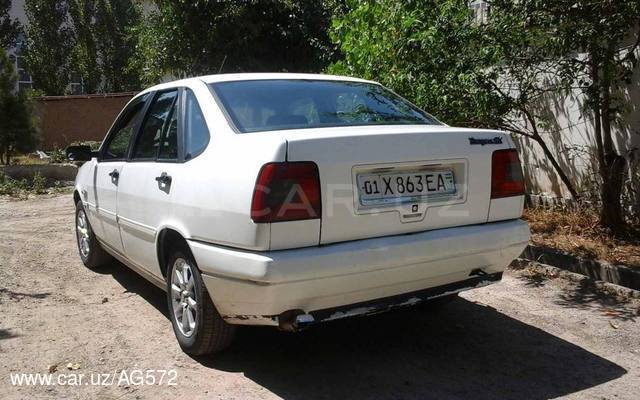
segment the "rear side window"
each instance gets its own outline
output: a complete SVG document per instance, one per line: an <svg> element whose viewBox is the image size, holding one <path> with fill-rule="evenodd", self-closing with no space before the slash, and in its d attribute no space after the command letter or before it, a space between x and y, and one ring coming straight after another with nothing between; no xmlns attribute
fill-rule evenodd
<svg viewBox="0 0 640 400"><path fill-rule="evenodd" d="M172 118L175 113L178 94L177 89L172 91L162 92L157 95L150 107L145 119L133 153L133 159L140 160L155 160L159 153L162 146L165 150L168 145L169 130L171 130ZM172 147L176 150L174 155L171 151L165 151L164 158L177 158L177 149L175 143ZM172 142L177 143L177 128L172 136Z"/></svg>
<svg viewBox="0 0 640 400"><path fill-rule="evenodd" d="M205 119L194 94L190 89L186 89L184 93L186 94L185 115L185 159L188 160L200 154L206 147L210 138L210 134Z"/></svg>
<svg viewBox="0 0 640 400"><path fill-rule="evenodd" d="M145 95L132 104L128 106L114 128L114 133L109 138L102 156L102 160L119 160L126 159L130 143L134 135L144 108L147 95Z"/></svg>

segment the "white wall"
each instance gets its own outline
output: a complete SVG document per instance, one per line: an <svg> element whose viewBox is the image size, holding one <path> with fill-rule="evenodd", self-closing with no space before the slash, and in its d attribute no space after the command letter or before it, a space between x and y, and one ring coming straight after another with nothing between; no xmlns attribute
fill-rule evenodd
<svg viewBox="0 0 640 400"><path fill-rule="evenodd" d="M550 93L545 99L543 109L551 114L553 122L549 128L541 130L542 135L563 169L570 177L577 189L588 192L590 188L588 182L597 179L597 165L593 123L591 113L583 110L584 97L577 89L570 93ZM571 197L558 177L536 142L522 136L514 135L515 140L521 152L521 158L529 192L554 197ZM614 143L619 151L628 158L636 172L640 165L637 161L640 157L640 68L636 68L631 84L625 87L623 92L625 112L622 119L614 127ZM628 152L636 148L635 155ZM640 181L635 184L640 186Z"/></svg>

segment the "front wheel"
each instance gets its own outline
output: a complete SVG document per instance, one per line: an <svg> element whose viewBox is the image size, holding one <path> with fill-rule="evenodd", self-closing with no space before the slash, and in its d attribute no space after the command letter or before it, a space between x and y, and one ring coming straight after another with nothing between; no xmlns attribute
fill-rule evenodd
<svg viewBox="0 0 640 400"><path fill-rule="evenodd" d="M174 251L168 262L167 271L167 297L170 316L176 337L183 351L192 355L202 355L220 351L229 346L232 341L235 331L235 326L226 323L216 310L203 282L201 275L189 251L181 250Z"/></svg>
<svg viewBox="0 0 640 400"><path fill-rule="evenodd" d="M82 261L85 266L90 269L95 270L100 268L112 261L111 256L102 249L92 229L81 200L76 203L76 235L79 254Z"/></svg>

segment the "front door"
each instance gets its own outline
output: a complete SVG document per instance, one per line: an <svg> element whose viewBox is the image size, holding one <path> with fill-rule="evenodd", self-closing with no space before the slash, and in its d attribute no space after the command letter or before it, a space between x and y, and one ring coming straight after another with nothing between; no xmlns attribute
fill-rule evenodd
<svg viewBox="0 0 640 400"><path fill-rule="evenodd" d="M96 214L98 218L97 223L93 222L95 233L100 240L116 251L123 253L123 247L117 219L117 198L120 185L126 178L123 173L131 144L137 130L144 109L146 95L135 100L126 107L112 128L105 142L101 148L94 176L96 200Z"/></svg>

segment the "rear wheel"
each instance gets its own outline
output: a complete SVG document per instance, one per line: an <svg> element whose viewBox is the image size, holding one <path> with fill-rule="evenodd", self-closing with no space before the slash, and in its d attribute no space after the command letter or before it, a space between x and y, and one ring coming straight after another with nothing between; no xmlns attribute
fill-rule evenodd
<svg viewBox="0 0 640 400"><path fill-rule="evenodd" d="M94 234L81 201L76 202L76 233L78 249L81 260L86 267L93 270L98 269L112 261L112 257L103 250Z"/></svg>
<svg viewBox="0 0 640 400"><path fill-rule="evenodd" d="M192 355L200 355L218 352L229 346L232 341L235 331L235 326L226 323L216 310L203 282L201 275L189 251L180 249L173 252L168 260L167 271L167 297L170 316L176 337L183 351Z"/></svg>

